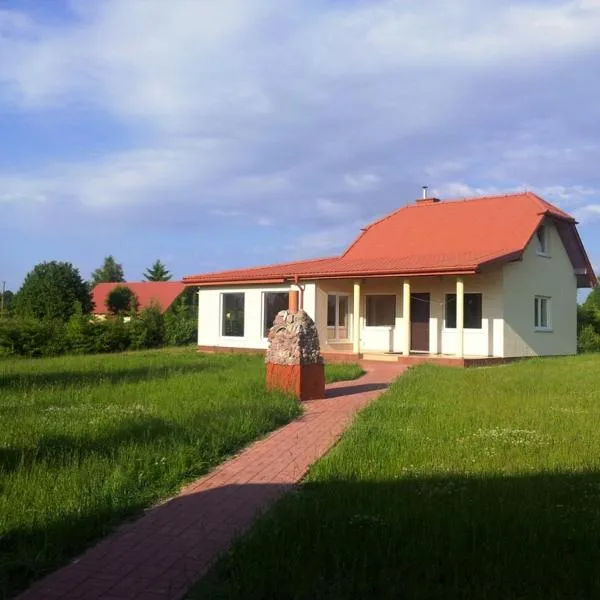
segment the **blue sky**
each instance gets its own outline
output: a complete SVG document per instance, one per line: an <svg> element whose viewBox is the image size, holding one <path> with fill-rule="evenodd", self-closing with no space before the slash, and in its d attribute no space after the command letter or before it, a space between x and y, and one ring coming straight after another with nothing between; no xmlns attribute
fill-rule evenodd
<svg viewBox="0 0 600 600"><path fill-rule="evenodd" d="M449 198L531 189L574 215L593 264L600 268L600 82L600 0L474 0L409 3L399 0L137 0L64 1L0 0L0 279L15 291L35 263L52 259L73 261L86 279L109 253L124 265L127 278L136 281L156 257L165 261L176 277L200 272L339 253L354 237L362 225L416 198L425 182L436 195Z"/></svg>

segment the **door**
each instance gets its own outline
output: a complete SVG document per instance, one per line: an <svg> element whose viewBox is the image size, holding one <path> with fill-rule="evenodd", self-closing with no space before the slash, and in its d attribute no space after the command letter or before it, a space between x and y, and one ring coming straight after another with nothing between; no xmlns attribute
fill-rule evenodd
<svg viewBox="0 0 600 600"><path fill-rule="evenodd" d="M410 310L411 324L411 351L425 352L429 352L429 332L430 310L430 293L413 293L411 296Z"/></svg>

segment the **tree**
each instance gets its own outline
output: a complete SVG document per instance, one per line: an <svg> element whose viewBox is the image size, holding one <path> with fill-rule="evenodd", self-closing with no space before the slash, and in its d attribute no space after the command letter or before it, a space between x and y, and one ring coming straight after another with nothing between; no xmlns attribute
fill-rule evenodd
<svg viewBox="0 0 600 600"><path fill-rule="evenodd" d="M114 282L118 283L125 282L124 272L121 264L116 262L113 256L109 255L104 260L103 265L92 273L92 287L99 283L108 282Z"/></svg>
<svg viewBox="0 0 600 600"><path fill-rule="evenodd" d="M585 300L584 305L587 308L591 308L600 309L600 285L597 285L591 292Z"/></svg>
<svg viewBox="0 0 600 600"><path fill-rule="evenodd" d="M17 315L39 319L55 319L67 321L76 310L76 302L80 303L83 313L88 314L92 308L92 300L88 286L83 280L78 270L71 263L52 261L38 264L27 275L22 286L14 298L14 310Z"/></svg>
<svg viewBox="0 0 600 600"><path fill-rule="evenodd" d="M106 307L111 314L122 316L134 313L137 311L138 301L136 296L130 288L124 285L117 285L108 295L106 301Z"/></svg>
<svg viewBox="0 0 600 600"><path fill-rule="evenodd" d="M0 291L0 318L10 315L11 311L11 307L14 297L14 293L7 289L4 293Z"/></svg>
<svg viewBox="0 0 600 600"><path fill-rule="evenodd" d="M147 269L144 273L144 277L147 281L156 282L165 281L169 281L172 277L169 271L163 263L158 259L153 263L151 268Z"/></svg>

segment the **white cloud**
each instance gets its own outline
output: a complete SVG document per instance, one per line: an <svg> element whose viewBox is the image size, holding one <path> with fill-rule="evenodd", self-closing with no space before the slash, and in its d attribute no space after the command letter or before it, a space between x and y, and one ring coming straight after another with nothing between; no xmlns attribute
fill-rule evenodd
<svg viewBox="0 0 600 600"><path fill-rule="evenodd" d="M144 0L109 0L93 3L77 0L69 20L45 20L17 11L0 11L0 106L29 115L89 114L128 139L128 144L100 155L83 155L78 159L46 156L42 167L0 172L0 203L33 206L42 214L55 205L64 217L119 212L124 224L156 219L165 227L195 222L199 214L218 219L252 215L248 225L266 226L291 213L305 231L297 248L307 252L343 247L365 221L420 195L420 186L428 183L433 194L450 198L531 188L567 204L590 206L600 182L596 167L599 110L595 98L599 92L592 74L600 47L600 2L588 0L524 1L467 0L453 3L442 0L410 5L400 0L331 3L324 0L223 0L219 2ZM336 226L322 229L332 219Z"/></svg>
<svg viewBox="0 0 600 600"><path fill-rule="evenodd" d="M573 216L581 223L585 223L599 219L600 219L600 204L590 204L585 206L581 207L574 211Z"/></svg>

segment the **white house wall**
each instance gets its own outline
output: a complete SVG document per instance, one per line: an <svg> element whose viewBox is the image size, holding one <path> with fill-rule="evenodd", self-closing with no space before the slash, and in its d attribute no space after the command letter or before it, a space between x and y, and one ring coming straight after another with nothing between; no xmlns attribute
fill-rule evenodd
<svg viewBox="0 0 600 600"><path fill-rule="evenodd" d="M263 335L263 292L289 292L290 286L263 286L243 287L233 286L218 288L200 288L198 295L198 345L203 346L254 349L266 349L268 345L267 339ZM221 335L222 313L222 298L223 293L245 293L244 337ZM304 294L303 303L304 309L314 320L315 312L315 285L307 282L304 286Z"/></svg>
<svg viewBox="0 0 600 600"><path fill-rule="evenodd" d="M398 278L363 279L361 286L361 352L393 350L400 353L405 323L402 302L402 279ZM486 356L502 357L504 350L503 293L503 274L501 268L491 272L474 276L464 277L465 293L482 293L482 328L477 330L471 329L464 329L464 352L466 356ZM410 279L412 293L426 292L430 293L430 353L454 355L457 349L456 330L444 328L445 294L456 292L456 277L415 277ZM353 280L325 280L316 282L316 307L317 323L322 350L326 352L347 351L351 349L351 343L327 343L326 317L327 313L327 294L342 293L349 295L351 320L353 322L352 308ZM396 315L394 327L365 327L365 296L369 294L396 294Z"/></svg>
<svg viewBox="0 0 600 600"><path fill-rule="evenodd" d="M549 257L537 255L536 238L532 240L525 251L522 261L509 264L504 267L505 343L504 351L506 356L564 355L576 353L577 286L573 268L556 229L551 222L547 222L549 245ZM550 308L552 331L536 331L534 321L534 296L545 296L551 298Z"/></svg>

